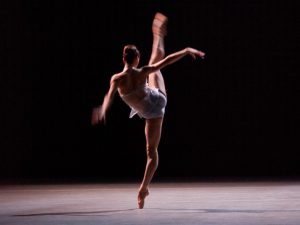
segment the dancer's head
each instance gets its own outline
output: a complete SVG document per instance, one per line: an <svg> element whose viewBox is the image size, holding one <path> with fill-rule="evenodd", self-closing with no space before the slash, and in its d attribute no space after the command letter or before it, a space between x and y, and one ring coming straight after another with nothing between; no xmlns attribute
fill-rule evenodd
<svg viewBox="0 0 300 225"><path fill-rule="evenodd" d="M140 55L139 51L135 45L125 45L123 51L123 62L131 66L137 66L139 63Z"/></svg>

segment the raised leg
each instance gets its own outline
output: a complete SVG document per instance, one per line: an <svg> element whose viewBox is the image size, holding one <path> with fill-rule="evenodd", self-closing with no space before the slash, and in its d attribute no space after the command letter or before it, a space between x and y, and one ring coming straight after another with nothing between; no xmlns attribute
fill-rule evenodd
<svg viewBox="0 0 300 225"><path fill-rule="evenodd" d="M168 20L166 16L160 13L156 13L153 21L152 26L153 40L151 58L150 56L149 64L152 64L157 62L163 59L165 55L164 39L167 32L167 22ZM166 95L166 90L164 80L161 72L160 70L158 71L150 74L148 78L148 83L150 87L154 87L159 89L160 90Z"/></svg>
<svg viewBox="0 0 300 225"><path fill-rule="evenodd" d="M143 208L145 199L149 194L148 188L150 183L157 168L158 164L158 154L157 149L160 141L162 124L163 122L163 118L156 118L152 119L146 119L145 130L146 142L147 162L145 170L144 177L139 190L138 197L138 206L139 208Z"/></svg>

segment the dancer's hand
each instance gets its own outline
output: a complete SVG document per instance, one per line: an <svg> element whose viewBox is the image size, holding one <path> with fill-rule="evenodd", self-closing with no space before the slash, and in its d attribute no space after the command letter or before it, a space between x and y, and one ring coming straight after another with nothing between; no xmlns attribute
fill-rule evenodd
<svg viewBox="0 0 300 225"><path fill-rule="evenodd" d="M104 111L103 113L103 108L100 104L100 106L94 108L92 112L91 123L93 125L95 125L99 123L105 123L106 121L106 117Z"/></svg>
<svg viewBox="0 0 300 225"><path fill-rule="evenodd" d="M190 54L195 60L197 57L197 56L202 58L203 59L204 59L205 53L196 49L188 47L189 48L186 48L187 53Z"/></svg>

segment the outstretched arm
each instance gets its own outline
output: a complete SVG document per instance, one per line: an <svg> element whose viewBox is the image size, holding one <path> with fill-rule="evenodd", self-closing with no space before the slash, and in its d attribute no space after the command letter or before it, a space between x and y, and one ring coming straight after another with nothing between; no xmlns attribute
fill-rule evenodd
<svg viewBox="0 0 300 225"><path fill-rule="evenodd" d="M113 101L114 96L117 90L118 84L117 79L113 76L110 82L110 86L109 90L105 96L103 100L103 104L93 109L91 121L92 126L93 125L95 125L100 122L104 122L105 124L106 118L106 114L111 105Z"/></svg>
<svg viewBox="0 0 300 225"><path fill-rule="evenodd" d="M174 63L183 58L184 56L189 55L190 55L195 59L198 57L204 58L205 54L204 52L198 50L193 48L188 47L182 50L171 54L166 57L160 61L154 64L143 67L143 70L149 72L147 73L151 73L161 69L166 66Z"/></svg>

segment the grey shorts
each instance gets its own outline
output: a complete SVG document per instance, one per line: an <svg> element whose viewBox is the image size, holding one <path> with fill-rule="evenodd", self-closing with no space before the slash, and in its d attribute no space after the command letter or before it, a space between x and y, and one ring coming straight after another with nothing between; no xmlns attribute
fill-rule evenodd
<svg viewBox="0 0 300 225"><path fill-rule="evenodd" d="M153 118L163 117L165 113L165 108L167 103L167 99L165 95L159 89L155 88L147 88L147 94L142 101L143 108L138 110L132 109L129 117L131 118L136 114L137 114L142 118L150 119Z"/></svg>

